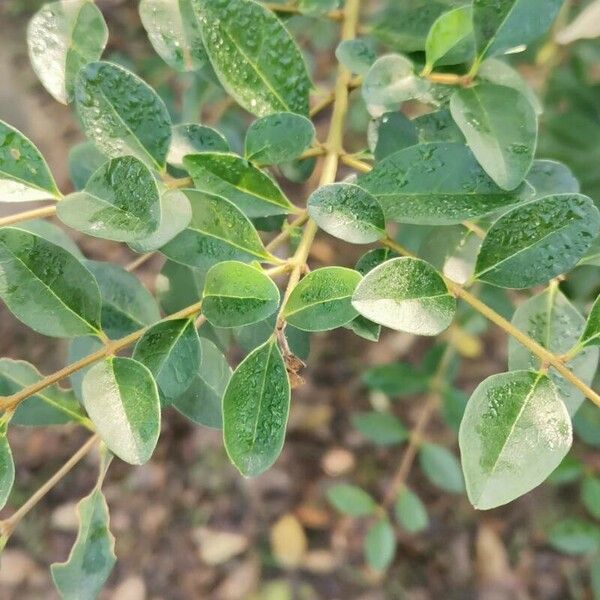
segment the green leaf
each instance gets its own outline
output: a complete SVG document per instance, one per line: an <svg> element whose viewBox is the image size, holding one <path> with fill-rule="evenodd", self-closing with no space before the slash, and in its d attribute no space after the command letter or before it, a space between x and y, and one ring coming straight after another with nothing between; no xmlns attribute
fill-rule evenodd
<svg viewBox="0 0 600 600"><path fill-rule="evenodd" d="M82 410L72 391L60 388L57 384L47 387L20 403L10 421L14 425L37 426L57 425L72 422L83 423L86 419ZM41 380L42 376L34 366L24 361L17 361L2 357L0 361L0 393L4 396L9 396Z"/></svg>
<svg viewBox="0 0 600 600"><path fill-rule="evenodd" d="M472 9L470 5L466 5L451 10L439 16L432 26L428 34L425 47L427 70L431 71L435 64L456 64L465 62L474 56L474 40L472 18Z"/></svg>
<svg viewBox="0 0 600 600"><path fill-rule="evenodd" d="M581 345L586 346L595 346L600 345L600 295L595 301L591 309L583 332L580 341Z"/></svg>
<svg viewBox="0 0 600 600"><path fill-rule="evenodd" d="M19 223L18 227L24 230L43 238L54 245L59 246L68 251L79 260L83 260L85 258L81 251L76 244L67 234L64 230L50 221L42 219L27 221Z"/></svg>
<svg viewBox="0 0 600 600"><path fill-rule="evenodd" d="M560 194L543 198L512 209L497 220L488 231L478 255L474 278L502 287L513 288L527 288L545 283L554 277L571 269L585 253L600 230L600 213L589 198L578 194Z"/></svg>
<svg viewBox="0 0 600 600"><path fill-rule="evenodd" d="M200 21L204 43L212 65L224 88L243 108L260 117L277 112L292 112L307 115L309 107L309 91L311 84L301 52L293 39L274 13L257 3L244 0L195 0L194 7Z"/></svg>
<svg viewBox="0 0 600 600"><path fill-rule="evenodd" d="M583 481L581 488L581 499L584 505L590 514L597 519L600 519L600 478L592 476L588 476Z"/></svg>
<svg viewBox="0 0 600 600"><path fill-rule="evenodd" d="M364 552L366 561L370 567L377 571L385 571L391 564L395 556L397 543L394 529L387 518L383 518L370 527L365 538L364 545Z"/></svg>
<svg viewBox="0 0 600 600"><path fill-rule="evenodd" d="M507 503L537 487L553 472L569 451L572 441L572 431L571 422L565 406L551 380L545 375L528 371L513 371L492 376L483 381L473 393L467 405L459 434L459 440L468 496L475 508L482 510L490 509Z"/></svg>
<svg viewBox="0 0 600 600"><path fill-rule="evenodd" d="M70 148L68 158L69 176L74 187L78 191L84 188L93 173L106 163L107 159L97 148L94 143L89 141L77 144Z"/></svg>
<svg viewBox="0 0 600 600"><path fill-rule="evenodd" d="M233 203L250 218L284 214L294 211L294 207L285 196L277 184L265 173L255 167L248 161L234 154L204 152L184 157L184 164L194 181L196 188L205 192L221 196Z"/></svg>
<svg viewBox="0 0 600 600"><path fill-rule="evenodd" d="M422 225L458 224L464 220L489 214L521 201L528 190L520 188L513 193L501 189L486 174L477 162L470 149L459 143L438 142L413 146L392 154L376 165L371 172L358 178L358 184L375 196L382 206L387 219L403 223Z"/></svg>
<svg viewBox="0 0 600 600"><path fill-rule="evenodd" d="M535 195L533 199L539 199L552 194L579 193L580 189L579 183L570 169L565 165L559 162L550 160L534 160L532 167L526 177L527 182L535 189Z"/></svg>
<svg viewBox="0 0 600 600"><path fill-rule="evenodd" d="M177 125L172 128L172 134L171 143L167 157L167 162L179 168L183 168L183 160L186 155L191 154L196 154L202 152L229 152L229 144L223 135L213 128L198 124L189 123Z"/></svg>
<svg viewBox="0 0 600 600"><path fill-rule="evenodd" d="M160 313L156 302L154 298L135 276L117 265L106 262L92 261L85 261L85 265L94 276L99 286L102 299L101 319L103 332L111 339L117 339L156 322L160 319Z"/></svg>
<svg viewBox="0 0 600 600"><path fill-rule="evenodd" d="M237 260L247 262L257 259L262 262L268 262L274 259L265 248L255 228L245 215L233 204L223 198L197 191L187 190L185 192L192 206L192 218L188 228L179 234L175 238L159 250L170 259L185 265L206 269L216 263L225 260Z"/></svg>
<svg viewBox="0 0 600 600"><path fill-rule="evenodd" d="M587 444L596 448L600 447L600 413L595 406L590 403L584 403L576 414L573 420L574 429L578 437Z"/></svg>
<svg viewBox="0 0 600 600"><path fill-rule="evenodd" d="M368 131L370 143L369 144L374 153L375 161L378 162L400 150L414 145L418 143L417 130L413 121L409 120L402 112L389 112L383 114L380 118L373 121Z"/></svg>
<svg viewBox="0 0 600 600"><path fill-rule="evenodd" d="M61 195L45 160L33 143L20 132L0 119L0 202L19 202L41 200L51 197L59 199Z"/></svg>
<svg viewBox="0 0 600 600"><path fill-rule="evenodd" d="M258 165L276 165L291 161L301 155L312 143L315 136L315 130L311 121L304 116L288 112L282 112L266 116L253 122L246 133L245 144L245 157Z"/></svg>
<svg viewBox="0 0 600 600"><path fill-rule="evenodd" d="M373 45L364 39L356 38L358 39L346 40L342 41L337 47L335 53L337 60L351 72L363 77L377 58Z"/></svg>
<svg viewBox="0 0 600 600"><path fill-rule="evenodd" d="M66 104L73 99L75 80L79 70L87 64L100 58L108 40L108 29L101 12L91 0L74 0L67 2L63 1L44 4L30 20L27 31L27 40L30 60L34 70L47 91L58 101Z"/></svg>
<svg viewBox="0 0 600 600"><path fill-rule="evenodd" d="M308 213L324 231L338 238L351 243L360 244L366 244L375 242L385 236L385 218L381 206L373 196L358 186L350 183L336 183L323 186L312 193L308 201Z"/></svg>
<svg viewBox="0 0 600 600"><path fill-rule="evenodd" d="M199 339L193 320L187 319L167 320L158 323L149 328L136 344L132 358L143 364L149 369L157 384L163 406L169 405L177 398L186 391L191 384L197 372L201 362L201 348Z"/></svg>
<svg viewBox="0 0 600 600"><path fill-rule="evenodd" d="M456 308L456 301L450 294L441 276L427 263L419 259L405 257L389 260L368 273L358 285L352 297L352 306L361 314L369 319L386 327L419 335L436 335L448 327L453 320Z"/></svg>
<svg viewBox="0 0 600 600"><path fill-rule="evenodd" d="M460 426L468 400L468 396L461 390L452 387L444 390L442 397L442 417L447 425L457 432L459 431Z"/></svg>
<svg viewBox="0 0 600 600"><path fill-rule="evenodd" d="M572 555L592 554L600 549L600 528L593 524L583 520L574 518L567 518L555 524L550 531L548 535L548 541L552 547L561 552Z"/></svg>
<svg viewBox="0 0 600 600"><path fill-rule="evenodd" d="M107 503L100 489L95 488L92 493L80 501L77 506L79 529L76 541L66 562L62 563L52 563L51 572L54 583L61 597L65 600L94 600L108 578L116 561L116 557L114 553L114 537L109 529L109 516Z"/></svg>
<svg viewBox="0 0 600 600"><path fill-rule="evenodd" d="M85 375L82 386L84 406L103 441L114 454L126 462L137 465L143 464L149 460L157 443L160 431L160 404L157 386L149 369L135 360L123 357L110 357L92 367Z"/></svg>
<svg viewBox="0 0 600 600"><path fill-rule="evenodd" d="M513 316L512 323L515 327L558 356L565 354L577 343L585 324L585 319L555 285L532 297L518 307ZM575 375L587 385L591 384L598 366L599 350L592 348L588 348L569 361L567 366ZM569 383L552 368L548 374L556 386L571 416L575 414L584 399L583 393ZM512 338L510 338L508 350L508 366L510 370L538 369L541 361Z"/></svg>
<svg viewBox="0 0 600 600"><path fill-rule="evenodd" d="M419 465L430 482L437 487L448 492L459 494L464 493L464 480L459 463L454 454L444 447L430 443L424 443L419 450Z"/></svg>
<svg viewBox="0 0 600 600"><path fill-rule="evenodd" d="M131 242L146 239L158 230L161 219L161 206L157 184L148 168L139 160L132 156L125 156L108 161L92 175L83 190L66 196L57 206L57 216L67 225L77 230L92 236L117 241Z"/></svg>
<svg viewBox="0 0 600 600"><path fill-rule="evenodd" d="M200 338L202 362L193 379L191 384L185 392L173 401L173 405L179 412L195 423L213 428L221 429L223 421L222 414L222 401L226 387L231 377L232 371L223 355L211 341L204 338Z"/></svg>
<svg viewBox="0 0 600 600"><path fill-rule="evenodd" d="M234 372L225 391L223 402L223 430L225 447L229 458L242 474L247 477L257 476L267 470L277 459L283 447L290 403L290 386L286 369L281 353L275 340L271 338L247 356Z"/></svg>
<svg viewBox="0 0 600 600"><path fill-rule="evenodd" d="M205 274L202 270L192 268L178 263L167 260L156 279L155 288L156 294L160 304L165 313L170 314L177 312L197 302L201 298L204 285Z"/></svg>
<svg viewBox="0 0 600 600"><path fill-rule="evenodd" d="M549 28L561 7L563 0L473 0L473 19L477 52L480 58L498 55L518 46L529 43L544 34Z"/></svg>
<svg viewBox="0 0 600 600"><path fill-rule="evenodd" d="M0 296L12 313L25 324L42 334L57 337L70 337L98 332L100 320L100 293L92 274L69 252L34 234L18 228L6 227L0 230Z"/></svg>
<svg viewBox="0 0 600 600"><path fill-rule="evenodd" d="M357 486L346 484L337 484L328 488L326 493L328 500L336 510L349 516L356 517L367 516L374 513L377 505L371 496L366 492Z"/></svg>
<svg viewBox="0 0 600 600"><path fill-rule="evenodd" d="M202 302L202 313L211 324L217 327L237 327L261 321L267 318L275 312L279 306L280 296L278 288L272 280L258 268L235 261L224 261L212 267L207 274L205 284Z"/></svg>
<svg viewBox="0 0 600 600"><path fill-rule="evenodd" d="M351 297L361 278L360 274L353 270L341 267L327 267L313 271L303 278L293 290L283 309L283 316L288 323L304 331L323 331L338 328L352 321L359 313L351 306Z"/></svg>
<svg viewBox="0 0 600 600"><path fill-rule="evenodd" d="M357 316L357 317L345 325L343 327L351 331L356 335L371 342L375 342L379 341L381 330L381 326L360 315Z"/></svg>
<svg viewBox="0 0 600 600"><path fill-rule="evenodd" d="M404 486L395 503L394 510L396 518L401 527L409 533L414 534L418 533L426 529L429 525L429 519L426 507L417 495L408 488Z"/></svg>
<svg viewBox="0 0 600 600"><path fill-rule="evenodd" d="M352 414L352 424L360 433L370 441L378 445L385 446L394 445L402 442L408 440L408 431L400 421L394 415L387 413L372 411L371 412Z"/></svg>
<svg viewBox="0 0 600 600"><path fill-rule="evenodd" d="M198 22L194 13L191 0L141 0L139 7L139 13L141 21L155 50L168 65L179 71L192 71L201 69L206 64L208 59L204 47Z"/></svg>
<svg viewBox="0 0 600 600"><path fill-rule="evenodd" d="M398 256L388 248L375 248L377 249L370 250L360 257L356 263L355 268L360 274L364 276L369 272L389 259Z"/></svg>
<svg viewBox="0 0 600 600"><path fill-rule="evenodd" d="M171 120L165 105L157 93L142 80L129 71L117 65L105 62L95 62L87 65L80 71L76 82L75 95L76 106L85 133L98 147L103 153L112 158L131 154L159 170L164 169L166 156L170 146L171 130Z"/></svg>
<svg viewBox="0 0 600 600"><path fill-rule="evenodd" d="M459 143L464 146L465 142L464 136L452 117L451 112L445 108L440 110L421 115L412 120L417 132L418 142L422 144L437 142L454 142Z"/></svg>
<svg viewBox="0 0 600 600"><path fill-rule="evenodd" d="M98 337L92 336L85 336L75 338L71 340L68 347L67 364L76 362L93 353L104 349L104 344ZM81 369L71 374L69 378L73 392L81 404L83 398L82 391L82 382L87 372L92 366Z"/></svg>
<svg viewBox="0 0 600 600"><path fill-rule="evenodd" d="M303 14L317 17L318 16L322 16L335 9L339 8L340 4L339 0L299 0L298 5L299 11Z"/></svg>
<svg viewBox="0 0 600 600"><path fill-rule="evenodd" d="M407 363L390 363L392 364L379 365L371 368L363 372L362 377L363 382L369 389L380 391L386 395L392 397L404 397L419 394L424 392L428 389L430 374L423 372L414 366Z"/></svg>
<svg viewBox="0 0 600 600"><path fill-rule="evenodd" d="M15 468L11 449L7 437L7 423L0 424L0 509L4 508L13 486L15 477Z"/></svg>
<svg viewBox="0 0 600 600"><path fill-rule="evenodd" d="M503 189L512 190L521 184L531 167L536 148L538 127L536 114L529 100L516 89L490 83L482 83L476 86L457 90L451 97L450 108L453 117L465 136L468 144L480 164L491 178Z"/></svg>

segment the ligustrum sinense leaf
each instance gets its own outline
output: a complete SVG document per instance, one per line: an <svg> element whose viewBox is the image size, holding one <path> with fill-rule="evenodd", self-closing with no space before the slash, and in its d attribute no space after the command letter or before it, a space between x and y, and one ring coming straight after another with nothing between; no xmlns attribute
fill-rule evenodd
<svg viewBox="0 0 600 600"><path fill-rule="evenodd" d="M492 376L481 383L473 393L467 405L459 433L459 440L468 496L474 507L483 510L503 505L528 492L544 481L560 463L569 450L572 442L572 426L567 410L551 380L543 374L529 371L513 371Z"/></svg>
<svg viewBox="0 0 600 600"><path fill-rule="evenodd" d="M0 202L17 202L41 200L51 197L59 199L61 195L45 160L33 143L20 132L0 119Z"/></svg>
<svg viewBox="0 0 600 600"><path fill-rule="evenodd" d="M189 154L196 154L202 152L229 152L230 148L228 142L222 134L213 128L198 124L189 123L173 126L171 142L167 158L168 163L183 169L183 157Z"/></svg>
<svg viewBox="0 0 600 600"><path fill-rule="evenodd" d="M453 320L456 308L456 301L450 294L442 278L431 265L419 259L404 257L389 260L370 271L358 285L352 297L352 304L359 313L369 319L386 327L419 335L436 335L448 327Z"/></svg>
<svg viewBox="0 0 600 600"><path fill-rule="evenodd" d="M482 83L476 86L457 90L451 97L450 106L452 116L461 129L473 153L488 175L503 189L512 190L521 184L531 167L536 148L538 126L536 114L529 100L516 89L490 83Z"/></svg>
<svg viewBox="0 0 600 600"><path fill-rule="evenodd" d="M357 185L346 183L336 183L323 186L312 193L308 201L308 210L309 214L323 230L338 238L351 243L364 244L373 243L385 236L385 217L380 204L372 195Z"/></svg>
<svg viewBox="0 0 600 600"><path fill-rule="evenodd" d="M85 257L75 242L69 236L66 231L50 221L42 219L27 221L19 223L18 227L24 230L39 236L51 243L68 251L79 260L83 260Z"/></svg>
<svg viewBox="0 0 600 600"><path fill-rule="evenodd" d="M369 145L373 152L376 162L379 162L388 156L398 151L418 143L417 129L414 122L407 118L403 113L397 111L384 113L380 118L371 121L368 132Z"/></svg>
<svg viewBox="0 0 600 600"><path fill-rule="evenodd" d="M340 512L353 517L359 517L373 514L377 506L372 497L366 492L357 486L346 484L337 484L328 488L326 493L328 501Z"/></svg>
<svg viewBox="0 0 600 600"><path fill-rule="evenodd" d="M255 228L245 215L233 204L221 197L192 190L185 190L192 207L192 218L188 227L159 250L169 258L184 265L205 269L222 260L237 260L247 262L254 260L270 262L273 258L265 248Z"/></svg>
<svg viewBox="0 0 600 600"><path fill-rule="evenodd" d="M473 0L473 19L477 52L480 58L502 54L511 49L534 40L546 32L555 18L564 0Z"/></svg>
<svg viewBox="0 0 600 600"><path fill-rule="evenodd" d="M425 50L426 54L426 70L431 71L436 64L451 65L466 62L474 56L474 39L472 19L472 9L470 5L465 5L453 9L439 16L432 26L427 37Z"/></svg>
<svg viewBox="0 0 600 600"><path fill-rule="evenodd" d="M371 172L358 178L358 184L375 196L383 207L386 218L397 222L424 225L458 224L464 220L489 214L516 203L534 191L527 185L515 192L509 192L499 188L480 166L469 148L460 143L436 142L413 146L396 152L377 164Z"/></svg>
<svg viewBox="0 0 600 600"><path fill-rule="evenodd" d="M556 286L551 286L543 292L532 297L518 307L512 318L513 325L556 355L563 355L577 343L585 325L585 319ZM598 348L588 348L579 354L566 365L581 380L588 385L592 383L598 364L599 352ZM551 368L549 375L556 387L571 416L573 416L584 400L584 395ZM541 361L513 339L509 338L508 365L510 370L538 369Z"/></svg>
<svg viewBox="0 0 600 600"><path fill-rule="evenodd" d="M254 121L247 131L245 141L245 155L247 159L259 165L276 165L291 161L301 155L312 143L315 136L315 130L311 121L304 116L288 112L282 112L269 115Z"/></svg>
<svg viewBox="0 0 600 600"><path fill-rule="evenodd" d="M346 40L342 41L337 47L335 53L337 60L351 72L361 76L365 75L369 68L375 61L377 56L372 43L364 39L356 38L358 39Z"/></svg>
<svg viewBox="0 0 600 600"><path fill-rule="evenodd" d="M85 415L71 390L62 389L57 384L45 388L35 395L28 398L19 404L11 419L12 425L42 426L62 424L72 422L82 423L85 419ZM30 385L38 382L43 377L34 366L24 361L17 361L2 357L0 361L0 394L7 396L11 395Z"/></svg>
<svg viewBox="0 0 600 600"><path fill-rule="evenodd" d="M67 357L67 364L73 363L87 356L104 348L104 344L97 336L82 336L72 339L69 343ZM83 398L82 391L82 382L87 372L91 367L85 367L71 374L69 379L73 392L81 404Z"/></svg>
<svg viewBox="0 0 600 600"><path fill-rule="evenodd" d="M334 329L342 326L353 320L358 314L357 310L351 304L352 295L362 277L357 271L341 267L325 267L311 272L295 287L284 307L283 316L288 323L304 331L321 331Z"/></svg>
<svg viewBox="0 0 600 600"><path fill-rule="evenodd" d="M144 365L149 369L157 384L163 406L169 405L189 387L200 366L201 360L201 350L200 341L193 320L187 319L162 321L150 327L136 344L132 357Z"/></svg>
<svg viewBox="0 0 600 600"><path fill-rule="evenodd" d="M197 302L201 296L204 284L205 273L201 270L192 268L172 261L167 260L163 266L155 282L155 289L156 295L163 310L168 314L174 313Z"/></svg>
<svg viewBox="0 0 600 600"><path fill-rule="evenodd" d="M117 241L131 242L147 238L158 230L161 219L161 205L156 181L144 163L132 156L124 156L109 161L99 168L90 178L83 191L73 193L65 197L57 206L57 215L67 225L77 230L92 236Z"/></svg>
<svg viewBox="0 0 600 600"><path fill-rule="evenodd" d="M391 524L387 518L384 518L371 525L364 540L364 553L367 564L373 569L377 571L383 571L387 569L393 561L396 551L397 542L395 532Z"/></svg>
<svg viewBox="0 0 600 600"><path fill-rule="evenodd" d="M422 144L437 142L457 142L463 145L465 144L464 136L452 117L450 111L446 109L440 109L440 110L421 115L412 120L417 132L418 142Z"/></svg>
<svg viewBox="0 0 600 600"><path fill-rule="evenodd" d="M107 503L100 489L95 488L92 493L80 501L77 506L79 525L78 535L67 561L63 563L55 563L51 565L51 572L54 583L61 596L64 600L94 600L108 578L116 561L114 550L114 537L109 529L109 515Z"/></svg>
<svg viewBox="0 0 600 600"><path fill-rule="evenodd" d="M557 161L547 160L534 160L532 167L526 177L527 182L535 189L535 195L533 199L539 199L549 195L555 194L580 193L580 184L570 169L565 165Z"/></svg>
<svg viewBox="0 0 600 600"><path fill-rule="evenodd" d="M600 295L594 303L591 309L580 341L583 346L600 345Z"/></svg>
<svg viewBox="0 0 600 600"><path fill-rule="evenodd" d="M378 445L385 446L394 445L407 440L408 436L408 431L400 421L392 414L388 412L383 412L372 411L363 413L357 413L352 416L352 424L360 433L370 441Z"/></svg>
<svg viewBox="0 0 600 600"><path fill-rule="evenodd" d="M42 334L57 337L70 337L97 333L100 327L100 292L92 274L69 252L34 234L18 228L7 227L0 229L0 296L12 313L25 324Z"/></svg>
<svg viewBox="0 0 600 600"><path fill-rule="evenodd" d="M311 84L301 52L293 39L274 13L257 3L244 0L193 0L193 4L201 25L203 40L211 63L224 88L245 109L258 116L264 116L276 112L292 112L307 115L309 106L308 97Z"/></svg>
<svg viewBox="0 0 600 600"><path fill-rule="evenodd" d="M86 134L98 147L103 153L112 158L130 154L158 169L163 169L171 138L171 120L165 104L155 91L137 76L120 66L106 62L95 62L87 65L80 71L76 82L75 95L77 110Z"/></svg>
<svg viewBox="0 0 600 600"><path fill-rule="evenodd" d="M94 261L85 261L85 265L95 278L99 286L102 300L101 317L102 329L109 338L116 339L123 337L145 326L151 325L160 319L160 313L155 299L134 275L126 271L120 266L106 262Z"/></svg>
<svg viewBox="0 0 600 600"><path fill-rule="evenodd" d="M582 483L581 490L581 498L582 502L590 514L597 519L600 519L600 480L598 477L590 476L586 476Z"/></svg>
<svg viewBox="0 0 600 600"><path fill-rule="evenodd" d="M134 359L122 357L110 357L92 367L85 375L82 386L84 406L102 440L113 453L127 463L140 465L149 460L157 443L160 431L160 404L157 386L149 369Z"/></svg>
<svg viewBox="0 0 600 600"><path fill-rule="evenodd" d="M501 287L514 288L526 288L545 283L554 277L571 269L585 253L600 230L600 214L592 201L585 196L577 194L560 194L543 198L515 208L498 219L487 232L477 259L475 278Z"/></svg>
<svg viewBox="0 0 600 600"><path fill-rule="evenodd" d="M401 527L408 532L413 534L418 533L426 529L429 524L429 519L426 507L419 497L412 491L404 486L395 503L394 510L396 518Z"/></svg>
<svg viewBox="0 0 600 600"><path fill-rule="evenodd" d="M30 60L34 70L47 91L58 101L66 104L72 100L76 76L83 66L100 58L108 40L108 29L100 11L91 0L64 0L45 4L30 20L27 31L27 38Z"/></svg>
<svg viewBox="0 0 600 600"><path fill-rule="evenodd" d="M139 13L141 21L155 50L168 65L179 71L192 71L201 69L208 61L198 22L194 13L191 0L141 0L139 7Z"/></svg>
<svg viewBox="0 0 600 600"><path fill-rule="evenodd" d="M93 142L87 141L75 145L69 149L68 162L69 176L74 188L78 191L84 188L92 174L96 171L107 161L107 157L101 153Z"/></svg>
<svg viewBox="0 0 600 600"><path fill-rule="evenodd" d="M261 321L272 315L278 309L280 298L279 290L271 278L258 268L236 261L224 261L213 266L207 273L202 301L202 313L211 324L217 327L238 327Z"/></svg>
<svg viewBox="0 0 600 600"><path fill-rule="evenodd" d="M275 181L271 179L268 175L255 167L248 161L234 154L204 152L184 157L184 165L193 179L197 189L224 197L234 204L250 218L284 214L292 212L294 208Z"/></svg>
<svg viewBox="0 0 600 600"><path fill-rule="evenodd" d="M5 422L0 425L0 510L5 506L13 486L15 477L15 468L11 449L7 437L7 423Z"/></svg>
<svg viewBox="0 0 600 600"><path fill-rule="evenodd" d="M437 487L448 492L453 493L460 494L464 492L464 481L459 462L453 453L446 448L432 443L424 443L419 450L419 465L425 475L430 482Z"/></svg>
<svg viewBox="0 0 600 600"><path fill-rule="evenodd" d="M257 476L269 468L277 459L283 446L289 411L290 397L290 386L285 364L275 339L271 338L247 356L234 372L225 391L223 402L223 430L225 447L229 458L242 474L247 477Z"/></svg>
<svg viewBox="0 0 600 600"><path fill-rule="evenodd" d="M231 377L232 371L225 357L213 342L204 338L200 338L202 360L199 368L195 374L191 384L184 393L174 400L173 406L181 413L196 424L218 429L222 429L222 401L225 390Z"/></svg>

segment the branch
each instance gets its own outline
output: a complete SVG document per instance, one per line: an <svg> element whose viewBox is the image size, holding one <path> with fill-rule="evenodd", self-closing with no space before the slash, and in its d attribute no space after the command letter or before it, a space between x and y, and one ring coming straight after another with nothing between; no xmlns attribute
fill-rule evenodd
<svg viewBox="0 0 600 600"><path fill-rule="evenodd" d="M295 3L284 4L271 3L267 2L262 5L272 11L278 13L292 15L298 15L303 14ZM325 14L326 17L337 22L343 20L344 15L342 10L332 10Z"/></svg>
<svg viewBox="0 0 600 600"><path fill-rule="evenodd" d="M56 212L56 205L54 204L48 206L21 212L1 218L0 219L0 227L2 227L25 221L48 217L53 216Z"/></svg>

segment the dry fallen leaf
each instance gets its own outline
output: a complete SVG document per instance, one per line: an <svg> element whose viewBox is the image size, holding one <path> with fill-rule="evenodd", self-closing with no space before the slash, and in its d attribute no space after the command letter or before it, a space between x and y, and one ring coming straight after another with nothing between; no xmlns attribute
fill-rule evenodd
<svg viewBox="0 0 600 600"><path fill-rule="evenodd" d="M194 531L194 536L199 546L200 557L206 564L215 565L221 564L242 553L248 548L248 538L242 534L226 531L222 531L201 527Z"/></svg>
<svg viewBox="0 0 600 600"><path fill-rule="evenodd" d="M303 527L295 516L291 514L286 514L277 521L272 527L270 533L270 539L272 552L275 558L280 565L287 568L297 568L301 563L307 549L307 539Z"/></svg>

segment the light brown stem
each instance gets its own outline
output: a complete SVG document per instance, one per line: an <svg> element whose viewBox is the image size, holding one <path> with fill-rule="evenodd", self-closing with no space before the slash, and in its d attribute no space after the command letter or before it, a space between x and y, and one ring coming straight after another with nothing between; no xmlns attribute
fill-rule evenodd
<svg viewBox="0 0 600 600"><path fill-rule="evenodd" d="M131 272L135 270L150 260L155 254L155 252L148 252L150 253L143 254L136 258L126 265L125 270Z"/></svg>
<svg viewBox="0 0 600 600"><path fill-rule="evenodd" d="M289 238L294 228L297 228L302 226L307 222L308 218L308 214L305 210L301 215L287 225L287 227L274 238L266 245L266 249L270 252L276 249Z"/></svg>
<svg viewBox="0 0 600 600"><path fill-rule="evenodd" d="M0 219L0 227L6 226L21 222L53 216L56 212L56 205L56 204L21 212L1 218Z"/></svg>

